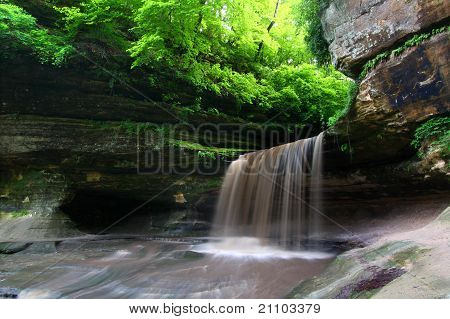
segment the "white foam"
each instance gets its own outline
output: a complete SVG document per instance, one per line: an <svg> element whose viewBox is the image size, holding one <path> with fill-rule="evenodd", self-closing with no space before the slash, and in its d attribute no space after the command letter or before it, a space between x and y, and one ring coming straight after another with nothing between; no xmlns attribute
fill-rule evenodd
<svg viewBox="0 0 450 319"><path fill-rule="evenodd" d="M304 259L309 260L322 259L326 259L334 257L334 254L316 251L292 251L283 249L280 247L263 244L263 243L260 239L251 237L228 237L226 238L222 238L217 242L212 242L195 246L191 250L195 252L211 255L215 257L240 258L269 259Z"/></svg>
<svg viewBox="0 0 450 319"><path fill-rule="evenodd" d="M49 290L43 289L26 289L22 291L19 294L18 298L21 299L55 299L60 297L61 296L57 293L53 292Z"/></svg>
<svg viewBox="0 0 450 319"><path fill-rule="evenodd" d="M132 254L131 253L131 252L127 250L116 250L112 255L102 258L102 260L107 261L118 260L126 257Z"/></svg>

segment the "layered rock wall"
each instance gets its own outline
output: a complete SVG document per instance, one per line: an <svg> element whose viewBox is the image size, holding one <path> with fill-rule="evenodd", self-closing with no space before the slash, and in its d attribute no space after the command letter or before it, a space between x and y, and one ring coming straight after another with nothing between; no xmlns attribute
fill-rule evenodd
<svg viewBox="0 0 450 319"><path fill-rule="evenodd" d="M322 16L322 22L334 64L343 71L353 75L360 87L354 103L345 118L329 131L328 141L329 157L339 166L377 165L410 159L416 152L411 145L415 130L423 123L433 117L448 115L450 111L449 92L449 64L450 54L448 50L450 33L448 29L425 39L417 44L408 48L404 42L413 35L430 34L430 31L447 24L450 12L450 7L447 1L404 1L374 0L352 1L332 0ZM357 77L361 73L363 65L380 53L391 52L400 47L404 48L400 54L392 54L376 65L361 79Z"/></svg>
<svg viewBox="0 0 450 319"><path fill-rule="evenodd" d="M403 39L413 34L448 21L450 14L450 6L447 0L332 0L323 14L322 21L325 36L330 45L329 49L333 59L334 64L345 72L356 74L365 62L379 53L393 46Z"/></svg>

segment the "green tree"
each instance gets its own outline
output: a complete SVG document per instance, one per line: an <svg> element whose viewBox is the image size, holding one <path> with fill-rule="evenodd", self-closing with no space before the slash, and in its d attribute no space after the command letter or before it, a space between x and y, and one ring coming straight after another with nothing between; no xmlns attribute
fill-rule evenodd
<svg viewBox="0 0 450 319"><path fill-rule="evenodd" d="M303 28L306 32L305 40L310 50L313 54L319 64L329 64L331 59L328 50L328 44L324 37L324 35L320 19L320 14L329 4L330 0L299 0L294 11L299 28Z"/></svg>
<svg viewBox="0 0 450 319"><path fill-rule="evenodd" d="M4 59L11 58L22 52L30 52L39 58L42 63L50 63L56 65L61 65L72 51L71 45L66 45L61 37L57 35L51 34L45 29L38 26L35 18L30 15L23 9L15 5L3 1L0 5L0 56Z"/></svg>
<svg viewBox="0 0 450 319"><path fill-rule="evenodd" d="M258 115L261 120L275 118L280 121L302 124L307 123L322 127L335 122L348 104L352 82L330 66L319 66L326 60L325 47L319 53L310 40L321 34L319 15L324 0L99 0L35 0L54 7L55 22L50 31L37 24L35 19L16 5L2 4L0 27L4 30L0 36L7 40L0 45L6 46L4 52L10 53L13 46L30 51L39 56L42 61L60 64L66 59L70 48L75 47L80 54L97 61L111 72L124 75L137 74L131 68L148 78L147 85L160 94L163 101L185 107L185 111L196 112L214 110L244 117Z"/></svg>

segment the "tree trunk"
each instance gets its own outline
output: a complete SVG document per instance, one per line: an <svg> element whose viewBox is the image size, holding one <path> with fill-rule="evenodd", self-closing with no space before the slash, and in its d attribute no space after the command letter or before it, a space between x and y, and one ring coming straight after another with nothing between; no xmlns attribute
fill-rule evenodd
<svg viewBox="0 0 450 319"><path fill-rule="evenodd" d="M277 0L275 9L272 21L270 23L267 29L267 32L270 33L270 32L273 27L275 23L275 19L277 16L280 3L280 0ZM259 59L263 49L264 45L264 41L263 40L259 43L257 53L255 59L256 62Z"/></svg>
<svg viewBox="0 0 450 319"><path fill-rule="evenodd" d="M203 19L203 13L200 11L198 15L198 18L195 30L196 33L200 31L200 27L202 23ZM202 6L206 5L206 0L201 0L200 3L201 7Z"/></svg>

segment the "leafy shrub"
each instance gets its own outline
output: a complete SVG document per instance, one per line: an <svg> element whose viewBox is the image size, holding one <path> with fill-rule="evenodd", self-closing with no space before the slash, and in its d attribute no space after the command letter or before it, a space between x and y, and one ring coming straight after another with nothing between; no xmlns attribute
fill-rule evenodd
<svg viewBox="0 0 450 319"><path fill-rule="evenodd" d="M329 118L328 121L328 126L330 127L334 125L349 112L350 108L353 104L358 93L359 85L355 82L351 82L353 83L349 84L349 88L347 92L347 99L345 105L345 107L337 110L334 115Z"/></svg>
<svg viewBox="0 0 450 319"><path fill-rule="evenodd" d="M324 37L324 35L320 19L320 14L329 4L330 0L301 0L296 7L296 16L298 24L306 29L307 34L305 38L308 47L315 57L318 63L323 65L331 62L330 54L328 50L328 44Z"/></svg>
<svg viewBox="0 0 450 319"><path fill-rule="evenodd" d="M36 19L19 7L11 4L4 3L0 3L0 46L3 57L11 57L21 51L29 50L39 58L42 63L50 63L58 66L64 63L65 59L69 56L72 51L72 46L64 44L63 39L59 36L50 34L47 30L39 27L36 22Z"/></svg>
<svg viewBox="0 0 450 319"><path fill-rule="evenodd" d="M328 4L328 0L261 0L257 1L235 0L211 1L186 0L180 1L134 0L34 0L55 7L56 24L50 32L38 26L35 19L17 6L3 3L0 13L0 26L3 52L11 55L13 45L30 50L40 57L41 61L62 64L74 46L81 55L99 63L108 74L120 74L122 79L136 80L130 74L141 76L149 79L147 84L159 99L181 108L180 115L186 117L198 112L226 113L249 119L284 121L300 125L309 124L322 127L335 122L349 103L348 92L352 85L351 81L328 65L329 56L320 24L319 13ZM60 45L67 40L71 45ZM129 132L133 127L125 127Z"/></svg>
<svg viewBox="0 0 450 319"><path fill-rule="evenodd" d="M215 160L217 157L217 153L210 151L198 151L197 154L200 159L202 159Z"/></svg>
<svg viewBox="0 0 450 319"><path fill-rule="evenodd" d="M141 0L92 0L88 1L81 1L78 6L66 7L55 7L56 10L62 14L62 22L67 36L71 39L76 39L89 40L97 42L101 42L117 50L125 50L129 48L131 43L129 31L133 26L133 17L134 13L142 2Z"/></svg>
<svg viewBox="0 0 450 319"><path fill-rule="evenodd" d="M278 112L287 112L296 123L302 123L317 124L324 127L327 125L329 118L333 117L338 112L345 108L348 103L348 92L353 83L352 81L330 67L326 68L321 68L315 65L307 64L303 64L297 67L283 66L274 70L270 75L268 79L268 83L271 87L273 93L268 98L268 104Z"/></svg>

